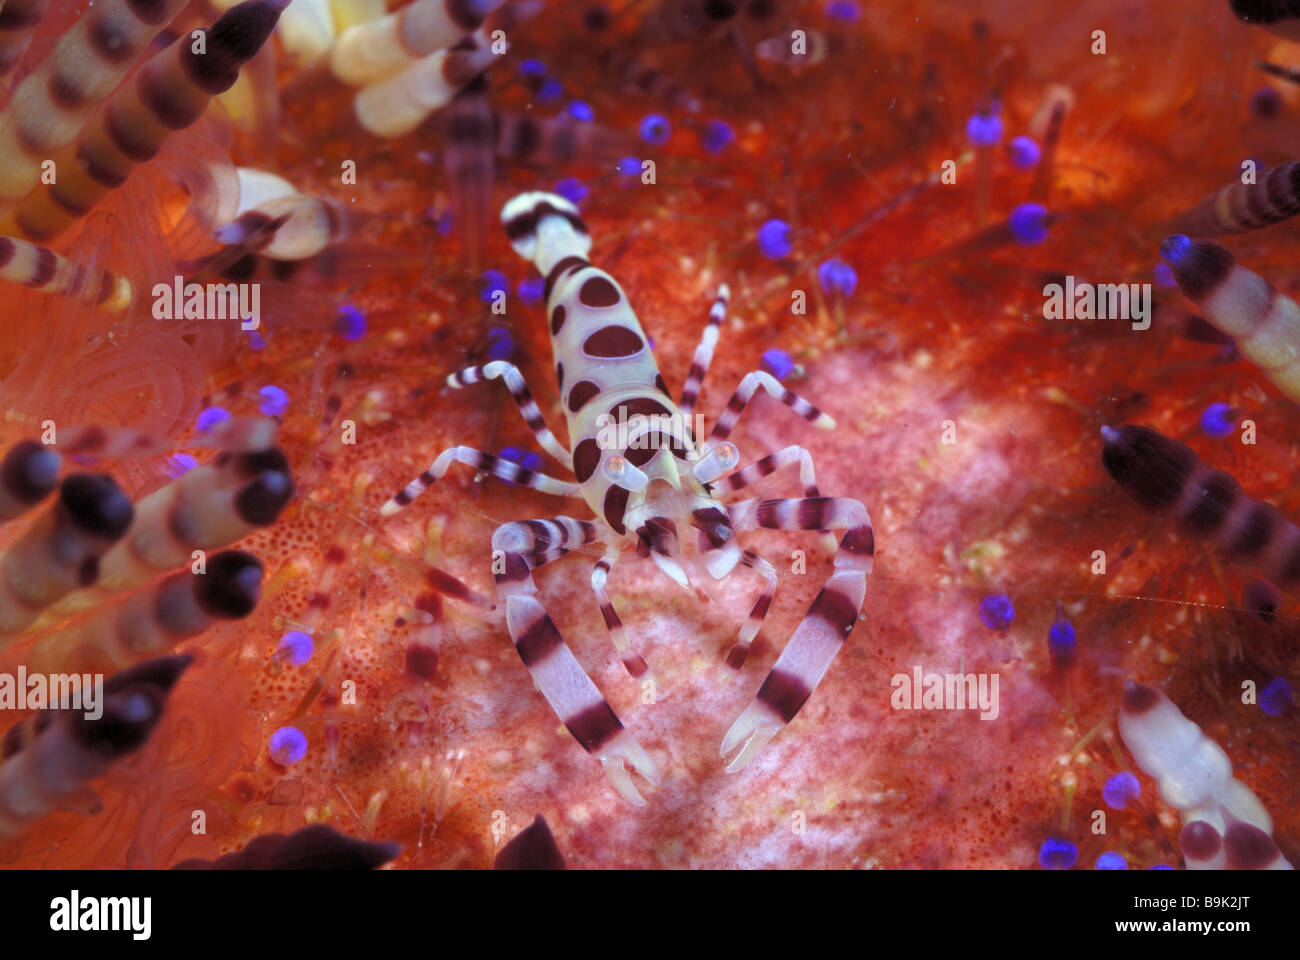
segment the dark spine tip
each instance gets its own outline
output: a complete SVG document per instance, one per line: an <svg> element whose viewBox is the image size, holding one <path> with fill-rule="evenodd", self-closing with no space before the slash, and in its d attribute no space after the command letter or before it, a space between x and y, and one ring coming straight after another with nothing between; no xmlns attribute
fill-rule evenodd
<svg viewBox="0 0 1300 960"><path fill-rule="evenodd" d="M1172 269L1179 287L1188 298L1197 302L1204 300L1222 283L1236 262L1231 252L1221 245L1205 240L1194 240L1184 235L1173 235L1166 238L1160 246L1161 255Z"/></svg>
<svg viewBox="0 0 1300 960"><path fill-rule="evenodd" d="M40 501L52 491L56 483L61 460L58 453L35 441L24 441L11 448L0 465L0 479L9 495L20 503L29 505Z"/></svg>
<svg viewBox="0 0 1300 960"><path fill-rule="evenodd" d="M262 450L238 455L237 468L240 476L252 478L266 471L275 471L291 474L291 468L288 460L283 452L277 446Z"/></svg>
<svg viewBox="0 0 1300 960"><path fill-rule="evenodd" d="M162 715L163 697L153 688L142 687L105 698L102 715L97 720L87 720L78 715L74 720L74 734L85 748L109 758L120 757L135 751L145 743Z"/></svg>
<svg viewBox="0 0 1300 960"><path fill-rule="evenodd" d="M218 48L226 52L234 62L236 68L254 57L271 34L283 9L289 5L287 0L247 0L227 11L214 22L210 30L209 40Z"/></svg>
<svg viewBox="0 0 1300 960"><path fill-rule="evenodd" d="M263 569L259 560L251 554L241 550L231 550L219 553L208 559L206 573L196 575L195 598L202 609L212 617L220 619L242 619L252 613L260 599Z"/></svg>
<svg viewBox="0 0 1300 960"><path fill-rule="evenodd" d="M71 715L71 733L87 749L109 758L120 757L135 751L147 740L161 716L166 697L182 673L194 661L190 655L177 655L148 661L114 675L104 684L104 699L101 717L92 720L79 713Z"/></svg>
<svg viewBox="0 0 1300 960"><path fill-rule="evenodd" d="M1102 464L1122 490L1151 512L1165 510L1173 507L1199 462L1195 453L1187 446L1146 427L1129 425L1118 428L1103 428Z"/></svg>
<svg viewBox="0 0 1300 960"><path fill-rule="evenodd" d="M285 4L271 0L248 0L231 8L215 21L207 33L207 41L204 53L196 53L190 47L181 52L181 62L189 79L207 94L216 95L227 91L238 78L240 68L257 53L270 35Z"/></svg>
<svg viewBox="0 0 1300 960"><path fill-rule="evenodd" d="M1230 0L1230 7L1235 16L1243 22L1257 24L1272 24L1282 20L1300 16L1300 8L1293 2L1273 0Z"/></svg>
<svg viewBox="0 0 1300 960"><path fill-rule="evenodd" d="M1282 601L1281 593L1273 584L1262 578L1255 578L1245 589L1243 595L1243 606L1253 614L1265 622L1272 622Z"/></svg>
<svg viewBox="0 0 1300 960"><path fill-rule="evenodd" d="M274 858L272 865L275 869L354 870L367 870L376 868L395 857L400 850L399 845L388 843L376 843L358 839L339 832L325 825L315 825L297 830L285 838Z"/></svg>
<svg viewBox="0 0 1300 960"><path fill-rule="evenodd" d="M532 824L505 845L495 859L493 870L565 870L565 860L544 818L539 813Z"/></svg>
<svg viewBox="0 0 1300 960"><path fill-rule="evenodd" d="M155 687L164 694L169 692L184 672L194 661L194 656L187 654L179 654L147 661L115 674L105 682L105 695L120 693L134 686L143 685Z"/></svg>
<svg viewBox="0 0 1300 960"><path fill-rule="evenodd" d="M241 519L252 526L266 526L273 523L292 496L294 487L289 474L279 471L265 471L250 484L243 488L235 498L235 505Z"/></svg>
<svg viewBox="0 0 1300 960"><path fill-rule="evenodd" d="M116 540L125 534L134 517L134 506L110 476L103 474L74 474L65 478L60 489L60 503L75 526L86 533L109 540Z"/></svg>
<svg viewBox="0 0 1300 960"><path fill-rule="evenodd" d="M326 825L318 824L298 830L291 834L266 834L256 837L241 850L210 861L195 859L178 863L174 869L214 869L229 870L252 869L296 870L366 870L376 868L393 859L400 851L400 846L392 843L376 843L357 839L341 833Z"/></svg>
<svg viewBox="0 0 1300 960"><path fill-rule="evenodd" d="M1155 707L1159 702L1160 695L1155 689L1144 685L1130 679L1125 684L1121 708L1125 713L1135 716L1143 714Z"/></svg>

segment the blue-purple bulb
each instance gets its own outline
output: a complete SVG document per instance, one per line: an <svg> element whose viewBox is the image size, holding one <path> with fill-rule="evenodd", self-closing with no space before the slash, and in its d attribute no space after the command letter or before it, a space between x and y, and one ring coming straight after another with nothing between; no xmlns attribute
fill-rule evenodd
<svg viewBox="0 0 1300 960"><path fill-rule="evenodd" d="M1030 169L1037 165L1041 157L1041 151L1039 145L1032 138L1025 136L1018 136L1011 140L1009 146L1009 154L1012 165L1020 169Z"/></svg>
<svg viewBox="0 0 1300 960"><path fill-rule="evenodd" d="M1236 430L1236 423L1232 413L1232 409L1227 403L1217 402L1206 407L1201 416L1200 423L1202 430L1208 436L1218 438L1230 435Z"/></svg>
<svg viewBox="0 0 1300 960"><path fill-rule="evenodd" d="M486 353L489 361L504 360L509 360L514 352L514 344L513 339L509 331L501 327L493 327L488 334L488 341Z"/></svg>
<svg viewBox="0 0 1300 960"><path fill-rule="evenodd" d="M1125 809L1129 800L1134 799L1140 796L1140 783L1134 775L1127 771L1121 771L1108 778L1102 792L1103 798L1107 805L1112 809Z"/></svg>
<svg viewBox="0 0 1300 960"><path fill-rule="evenodd" d="M642 120L639 127L639 134L642 140L654 146L660 146L667 142L671 135L672 130L670 122L664 115L655 113L645 116Z"/></svg>
<svg viewBox="0 0 1300 960"><path fill-rule="evenodd" d="M1024 203L1014 209L1007 220L1013 238L1022 245L1035 245L1045 240L1048 234L1048 212L1042 205L1034 203Z"/></svg>
<svg viewBox="0 0 1300 960"><path fill-rule="evenodd" d="M966 135L970 143L976 147L989 147L995 145L1003 138L1003 123L998 113L991 112L977 112L970 117L966 126Z"/></svg>
<svg viewBox="0 0 1300 960"><path fill-rule="evenodd" d="M1296 701L1291 687L1283 677L1277 677L1264 687L1259 696L1259 704L1261 709L1270 716L1280 716Z"/></svg>
<svg viewBox="0 0 1300 960"><path fill-rule="evenodd" d="M197 417L195 425L198 432L207 432L219 424L231 419L231 413L224 408L215 406L202 410Z"/></svg>
<svg viewBox="0 0 1300 960"><path fill-rule="evenodd" d="M1049 628L1049 654L1054 664L1065 665L1072 661L1077 647L1077 640L1075 628L1067 619L1059 618Z"/></svg>
<svg viewBox="0 0 1300 960"><path fill-rule="evenodd" d="M562 98L564 93L562 85L556 79L547 77L542 83L538 90L538 99L544 103L551 103L556 102Z"/></svg>
<svg viewBox="0 0 1300 960"><path fill-rule="evenodd" d="M306 663L314 653L314 643L310 635L302 632L294 631L283 635L277 648L277 652L281 659L295 666L300 666Z"/></svg>
<svg viewBox="0 0 1300 960"><path fill-rule="evenodd" d="M540 470L543 465L542 460L539 454L516 447L510 446L500 450L498 456L502 459L517 464L526 469L536 471Z"/></svg>
<svg viewBox="0 0 1300 960"><path fill-rule="evenodd" d="M480 295L481 299L487 302L491 302L499 292L504 292L508 290L508 281L503 272L494 269L490 269L484 272L480 280L481 286Z"/></svg>
<svg viewBox="0 0 1300 960"><path fill-rule="evenodd" d="M700 140L705 150L710 154L717 155L723 152L735 139L735 135L730 125L720 120L709 121L700 133Z"/></svg>
<svg viewBox="0 0 1300 960"><path fill-rule="evenodd" d="M521 300L528 305L539 302L545 294L545 279L539 276L522 279L517 286L517 292Z"/></svg>
<svg viewBox="0 0 1300 960"><path fill-rule="evenodd" d="M581 203L587 196L590 191L577 178L569 177L557 182L554 187L555 192L576 205Z"/></svg>
<svg viewBox="0 0 1300 960"><path fill-rule="evenodd" d="M259 389L259 412L268 417L277 417L283 415L287 408L289 400L288 393L276 385L267 385Z"/></svg>
<svg viewBox="0 0 1300 960"><path fill-rule="evenodd" d="M1006 629L1014 620L1016 613L1013 603L1007 595L1001 594L991 594L984 597L979 604L979 614L982 621L989 629L998 630Z"/></svg>
<svg viewBox="0 0 1300 960"><path fill-rule="evenodd" d="M287 726L276 729L272 734L269 741L269 750L272 760L283 766L289 766L302 760L306 756L308 746L305 734L296 727Z"/></svg>
<svg viewBox="0 0 1300 960"><path fill-rule="evenodd" d="M174 479L179 477L193 469L197 466L197 459L188 453L176 453L170 456L164 468L164 472Z"/></svg>
<svg viewBox="0 0 1300 960"><path fill-rule="evenodd" d="M854 23L860 18L860 7L852 0L831 0L826 4L825 11L829 18L844 23Z"/></svg>
<svg viewBox="0 0 1300 960"><path fill-rule="evenodd" d="M1180 263L1190 253L1193 241L1187 235L1172 235L1165 238L1160 247L1160 254L1165 261L1173 265Z"/></svg>
<svg viewBox="0 0 1300 960"><path fill-rule="evenodd" d="M1051 836L1042 843L1037 860L1044 869L1069 869L1077 862L1078 854L1078 849L1076 845L1066 839Z"/></svg>
<svg viewBox="0 0 1300 960"><path fill-rule="evenodd" d="M761 363L762 368L778 380L783 380L791 374L795 367L795 362L789 353L776 347L763 352Z"/></svg>
<svg viewBox="0 0 1300 960"><path fill-rule="evenodd" d="M779 259L787 256L792 252L791 226L783 220L771 219L762 224L757 233L759 247L764 256L774 259Z"/></svg>
<svg viewBox="0 0 1300 960"><path fill-rule="evenodd" d="M828 295L837 293L844 298L851 296L856 288L858 280L856 272L851 266L837 258L824 261L818 268L818 278L823 291Z"/></svg>
<svg viewBox="0 0 1300 960"><path fill-rule="evenodd" d="M336 325L336 332L346 340L354 341L362 338L365 334L367 325L365 315L353 305L344 305L339 308L339 313Z"/></svg>

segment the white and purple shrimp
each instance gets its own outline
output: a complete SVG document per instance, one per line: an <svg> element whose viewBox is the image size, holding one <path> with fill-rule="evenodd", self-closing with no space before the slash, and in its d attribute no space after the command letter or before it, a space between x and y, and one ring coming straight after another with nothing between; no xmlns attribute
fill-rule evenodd
<svg viewBox="0 0 1300 960"><path fill-rule="evenodd" d="M404 508L456 462L541 492L585 499L598 519L590 521L564 517L501 524L492 537L493 570L515 648L554 711L585 750L599 758L617 791L632 804L644 805L623 760L657 786L658 770L579 664L541 602L531 571L580 547L602 541L607 548L592 572L592 587L615 646L632 677L644 676L646 664L633 647L605 589L609 571L626 545L651 558L665 575L689 590L689 578L680 563L679 525L697 528L698 553L709 576L722 581L740 564L754 569L767 580L727 659L728 668L739 670L772 602L777 576L771 563L737 543L738 532L761 529L846 531L833 556L833 571L753 698L722 739L722 756L737 751L727 771L741 770L797 713L815 689L858 619L873 559L874 539L869 513L857 499L821 497L808 451L794 445L736 471L740 453L728 439L742 412L761 388L818 428L832 429L834 420L763 372L746 374L702 447L697 445L690 418L717 341L729 298L726 286L720 289L678 402L672 400L633 310L614 278L586 260L592 241L575 205L551 193L524 193L506 203L501 218L514 249L543 274L555 366L573 449L567 451L548 429L517 367L501 361L460 371L447 378L451 388L490 379L503 379L540 445L576 477L576 482L557 479L466 446L453 447L381 508L386 517ZM724 504L719 493L739 490L780 468L797 464L805 496L795 499L751 499Z"/></svg>

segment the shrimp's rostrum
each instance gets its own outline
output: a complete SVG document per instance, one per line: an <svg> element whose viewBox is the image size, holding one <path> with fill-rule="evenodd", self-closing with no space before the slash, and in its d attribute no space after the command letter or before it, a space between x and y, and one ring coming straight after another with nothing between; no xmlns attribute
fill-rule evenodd
<svg viewBox="0 0 1300 960"><path fill-rule="evenodd" d="M531 571L580 547L602 541L607 548L592 572L592 586L605 623L629 673L636 678L647 672L605 590L606 577L624 548L632 545L670 579L691 591L678 529L696 528L699 559L710 577L721 581L740 565L755 569L766 582L725 663L739 670L771 604L777 579L773 565L738 543L737 534L749 530L845 531L833 557L833 570L753 698L727 732L720 748L724 757L735 753L727 771L741 770L794 717L820 681L859 617L874 553L874 537L868 511L855 499L820 496L810 454L795 445L738 470L740 454L728 438L750 400L762 389L819 429L834 428L834 420L763 372L745 375L703 445L697 442L690 415L716 345L729 294L725 284L719 291L678 403L670 397L642 329L624 293L611 276L588 261L591 239L575 205L551 193L524 193L506 203L501 218L512 247L543 274L556 374L572 447L567 451L551 433L516 366L499 361L451 374L447 384L455 389L485 379L503 379L539 444L575 476L577 483L551 477L470 447L452 447L381 509L385 517L400 511L457 462L540 492L585 499L596 516L595 522L566 517L503 523L492 536L493 570L511 639L537 686L578 743L599 759L618 792L633 804L645 803L624 761L655 786L661 782L654 762L622 723L568 648L541 600ZM795 499L751 499L723 504L720 493L741 489L780 468L798 463L805 496Z"/></svg>

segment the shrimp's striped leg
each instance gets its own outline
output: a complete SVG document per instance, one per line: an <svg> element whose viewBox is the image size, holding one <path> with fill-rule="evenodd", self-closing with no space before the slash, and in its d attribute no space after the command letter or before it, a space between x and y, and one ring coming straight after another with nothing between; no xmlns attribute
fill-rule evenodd
<svg viewBox="0 0 1300 960"><path fill-rule="evenodd" d="M524 419L540 445L563 465L572 471L572 458L546 425L538 407L522 375L516 366L506 361L494 361L485 365L470 367L448 376L446 382L449 387L458 388L485 380L502 379L517 404Z"/></svg>
<svg viewBox="0 0 1300 960"><path fill-rule="evenodd" d="M516 649L544 697L572 735L587 752L597 757L618 793L635 806L646 804L624 764L625 760L655 787L661 780L652 760L625 728L573 654L542 605L531 573L536 567L597 538L594 524L559 516L551 521L508 522L493 534L494 570L499 596L505 601L507 626Z"/></svg>
<svg viewBox="0 0 1300 960"><path fill-rule="evenodd" d="M782 468L798 463L800 480L805 498L821 498L817 485L812 457L806 449L793 445L754 462L730 475L722 483L724 490L737 491ZM823 534L821 539L822 545L828 554L834 550L837 543L831 534Z"/></svg>
<svg viewBox="0 0 1300 960"><path fill-rule="evenodd" d="M604 557L594 565L591 580L591 585L613 643L629 675L636 679L646 676L648 669L647 664L637 650L632 647L625 628L606 590L607 577L621 552L621 544L610 544Z"/></svg>
<svg viewBox="0 0 1300 960"><path fill-rule="evenodd" d="M429 468L383 505L381 515L385 517L395 514L411 503L438 479L442 478L453 462L459 462L501 479L545 493L561 496L578 496L579 486L537 472L491 454L470 447L458 446L444 451Z"/></svg>
<svg viewBox="0 0 1300 960"><path fill-rule="evenodd" d="M710 309L708 322L694 353L691 366L679 400L678 407L684 416L689 417L693 410L704 378L710 366L720 334L720 325L726 314L729 301L729 286L722 284Z"/></svg>
<svg viewBox="0 0 1300 960"><path fill-rule="evenodd" d="M816 483L814 466L810 455L806 449L796 445L792 445L754 462L730 475L721 484L725 490L738 491L783 468L798 463L800 480L804 490L804 498L819 498L820 494Z"/></svg>
<svg viewBox="0 0 1300 960"><path fill-rule="evenodd" d="M810 498L785 500L751 500L727 506L735 529L846 530L833 559L834 569L750 703L726 733L721 748L722 756L745 744L727 768L728 773L742 769L798 713L824 675L855 624L865 599L866 575L871 571L874 551L874 537L868 512L860 502L846 498Z"/></svg>
<svg viewBox="0 0 1300 960"><path fill-rule="evenodd" d="M745 549L741 554L740 563L758 572L765 580L764 588L758 597L724 663L725 669L733 673L739 671L747 660L753 640L761 628L773 601L778 579L774 567L766 560L753 551Z"/></svg>
<svg viewBox="0 0 1300 960"><path fill-rule="evenodd" d="M756 370L746 375L729 401L708 439L706 450L715 447L728 438L743 412L760 387L819 429L833 429L836 421L806 400L784 387L772 375Z"/></svg>

